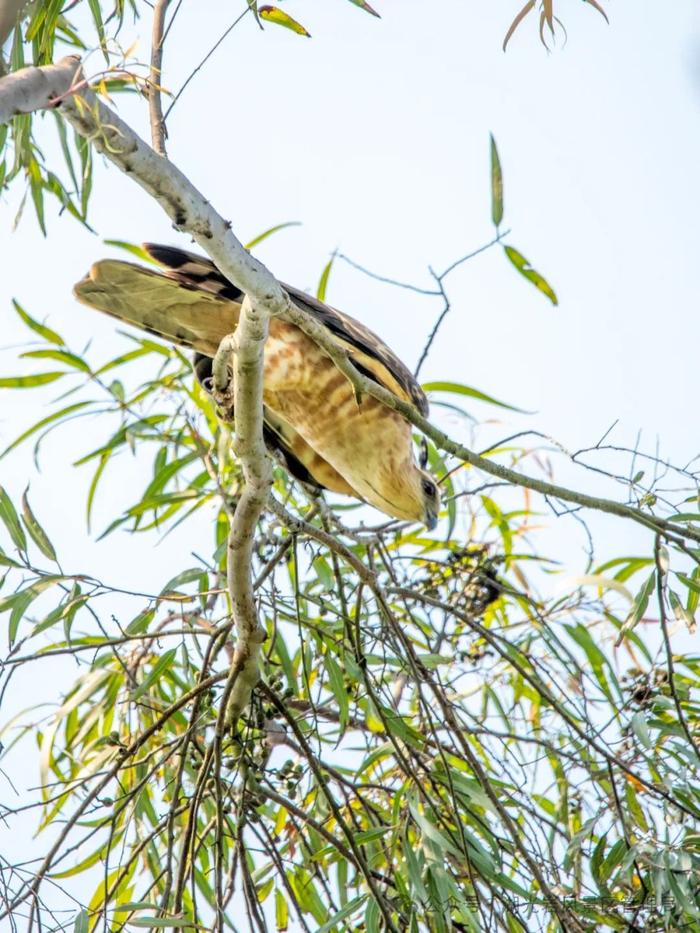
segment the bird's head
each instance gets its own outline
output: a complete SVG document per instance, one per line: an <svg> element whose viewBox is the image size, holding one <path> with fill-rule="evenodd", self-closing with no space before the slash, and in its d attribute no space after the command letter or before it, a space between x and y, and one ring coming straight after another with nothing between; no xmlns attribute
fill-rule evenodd
<svg viewBox="0 0 700 933"><path fill-rule="evenodd" d="M436 527L440 508L440 494L436 481L428 471L420 468L413 462L399 470L387 471L383 476L381 471L374 479L381 480L378 484L359 481L355 483L356 488L362 488L363 498L386 513L400 519L422 522L430 531Z"/></svg>
<svg viewBox="0 0 700 933"><path fill-rule="evenodd" d="M421 490L421 495L422 515L421 519L429 530L433 530L437 524L440 507L440 494L438 486L431 474L422 469L417 469Z"/></svg>

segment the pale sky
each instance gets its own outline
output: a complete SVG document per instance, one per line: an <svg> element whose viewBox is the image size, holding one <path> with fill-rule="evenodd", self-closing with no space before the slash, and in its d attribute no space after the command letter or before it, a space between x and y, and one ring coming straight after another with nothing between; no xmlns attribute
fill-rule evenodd
<svg viewBox="0 0 700 933"><path fill-rule="evenodd" d="M430 287L429 264L438 269L491 239L488 135L494 132L504 170L507 238L548 278L560 297L557 309L514 271L497 248L465 264L448 283L452 307L421 377L463 382L537 414L506 418L493 437L528 427L552 435L570 449L592 445L618 419L612 441L629 446L642 430L642 447L682 464L700 453L697 421L700 265L694 221L700 193L700 14L692 1L610 0L610 26L583 3L563 0L557 5L570 35L566 48L542 49L534 20L523 23L504 56L501 41L521 2L374 0L381 21L340 0L290 0L284 8L306 25L312 40L269 25L263 34L246 17L187 90L170 117L169 155L227 218L242 241L283 220L303 223L264 242L257 253L281 279L311 290L334 247L378 273ZM98 167L91 213L96 237L68 217L49 216L49 238L41 239L28 207L17 232L10 232L18 196L0 202L0 318L2 325L1 375L32 371L31 361L17 361L18 347L32 337L10 309L13 297L80 348L90 341L104 360L124 345L112 321L75 303L70 289L95 259L110 253L99 238L188 243L131 180ZM71 571L88 570L114 584L157 591L178 567L191 565L192 532L158 538L118 533L97 544L85 531L84 510L88 473L69 464L105 436L94 420L46 442L37 474L27 446L0 463L0 481L16 500L30 481L33 506ZM327 299L373 327L411 365L415 364L440 303L382 285L338 263L331 276ZM164 85L175 90L244 4L184 3L164 54ZM0 444L4 447L57 391L0 395ZM601 556L648 551L650 539L635 527L595 520ZM102 529L131 498L127 488L139 477L136 462L122 456L111 503L99 497L95 529ZM556 478L622 498L625 490L559 464ZM11 705L19 709L36 698L36 681L18 678ZM147 136L146 111L140 103L124 101L120 110ZM59 684L75 670L43 662L48 684ZM123 27L123 46L151 30L145 23ZM467 406L479 418L493 417L497 411L477 403ZM459 440L469 440L462 425L451 421ZM208 540L203 518L194 527Z"/></svg>

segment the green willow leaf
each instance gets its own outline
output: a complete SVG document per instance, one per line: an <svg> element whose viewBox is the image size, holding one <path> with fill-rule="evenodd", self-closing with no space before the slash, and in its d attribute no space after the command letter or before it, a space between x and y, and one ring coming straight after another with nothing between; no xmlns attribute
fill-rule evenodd
<svg viewBox="0 0 700 933"><path fill-rule="evenodd" d="M133 690L131 697L132 701L136 701L147 692L150 688L173 663L177 653L177 649L170 649L161 656L139 686Z"/></svg>
<svg viewBox="0 0 700 933"><path fill-rule="evenodd" d="M151 265L157 265L152 256L141 246L126 241L115 239L104 239L103 242L106 245L121 249L135 256L140 260L146 262Z"/></svg>
<svg viewBox="0 0 700 933"><path fill-rule="evenodd" d="M43 350L28 351L20 355L24 358L50 359L64 363L69 366L80 371L87 373L91 372L89 365L81 358L74 354L64 350L59 350L45 349Z"/></svg>
<svg viewBox="0 0 700 933"><path fill-rule="evenodd" d="M0 519L5 525L15 546L21 551L26 552L27 546L26 536L22 527L18 514L4 488L0 485Z"/></svg>
<svg viewBox="0 0 700 933"><path fill-rule="evenodd" d="M23 493L22 500L22 513L24 522L31 538L43 554L52 561L56 561L56 552L50 540L32 511L27 498L28 489Z"/></svg>
<svg viewBox="0 0 700 933"><path fill-rule="evenodd" d="M45 417L18 436L0 455L0 459L20 444L26 439L47 425L69 419L68 417L94 403L86 401L75 403Z"/></svg>
<svg viewBox="0 0 700 933"><path fill-rule="evenodd" d="M621 644L627 634L631 632L641 619L646 611L650 597L656 582L656 571L653 571L635 596L635 602L619 632L615 645L617 647ZM678 574L679 578L682 578L682 574Z"/></svg>
<svg viewBox="0 0 700 933"><path fill-rule="evenodd" d="M159 595L163 597L167 595L183 595L178 592L178 587L195 581L199 581L206 572L200 567L195 567L183 571L174 577L164 586Z"/></svg>
<svg viewBox="0 0 700 933"><path fill-rule="evenodd" d="M504 210L503 195L503 180L500 160L495 140L492 133L490 139L491 183L491 196L492 218L494 225L498 228L502 222Z"/></svg>
<svg viewBox="0 0 700 933"><path fill-rule="evenodd" d="M316 296L320 301L325 301L326 297L327 287L330 274L336 255L334 252L323 270L317 287Z"/></svg>
<svg viewBox="0 0 700 933"><path fill-rule="evenodd" d="M522 413L532 413L525 410L498 400L474 388L455 382L439 381L422 384L422 387L425 392L444 392L471 397L505 409Z"/></svg>
<svg viewBox="0 0 700 933"><path fill-rule="evenodd" d="M167 929L174 928L188 930L205 930L206 928L201 925L183 918L151 917L149 918L130 918L128 922L129 926L133 927L155 929Z"/></svg>
<svg viewBox="0 0 700 933"><path fill-rule="evenodd" d="M506 255L518 272L535 285L535 287L548 297L554 306L558 305L558 299L554 291L544 277L532 268L528 260L517 250L510 246L504 246L504 250Z"/></svg>
<svg viewBox="0 0 700 933"><path fill-rule="evenodd" d="M349 699L342 672L339 666L330 654L326 654L324 658L324 665L328 674L329 682L330 687L337 705L341 732L347 724L349 713Z"/></svg>
<svg viewBox="0 0 700 933"><path fill-rule="evenodd" d="M64 346L64 340L59 334L45 325L38 322L29 315L16 300L13 299L12 303L16 312L23 322L33 331L49 342L60 346Z"/></svg>
<svg viewBox="0 0 700 933"><path fill-rule="evenodd" d="M295 221L290 222L285 222L274 226L261 233L245 244L245 249L250 250L269 237L277 232L289 227L300 226L302 222Z"/></svg>
<svg viewBox="0 0 700 933"><path fill-rule="evenodd" d="M65 375L67 373L54 371L25 376L7 377L0 377L0 388L28 388L50 384Z"/></svg>
<svg viewBox="0 0 700 933"><path fill-rule="evenodd" d="M275 888L275 914L276 926L278 933L283 933L288 929L289 911L287 900L279 889Z"/></svg>

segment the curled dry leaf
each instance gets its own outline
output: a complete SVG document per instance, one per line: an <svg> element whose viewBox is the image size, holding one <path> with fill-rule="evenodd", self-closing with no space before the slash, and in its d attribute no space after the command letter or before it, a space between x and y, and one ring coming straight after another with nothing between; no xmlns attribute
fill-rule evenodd
<svg viewBox="0 0 700 933"><path fill-rule="evenodd" d="M535 0L529 0L522 9L521 9L512 22L504 38L502 49L505 52L509 41L515 31L526 16L531 12L535 5Z"/></svg>

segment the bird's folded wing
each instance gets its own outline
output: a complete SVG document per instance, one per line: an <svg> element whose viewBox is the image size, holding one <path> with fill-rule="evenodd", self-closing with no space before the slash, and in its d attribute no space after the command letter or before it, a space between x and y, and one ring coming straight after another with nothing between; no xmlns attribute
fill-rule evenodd
<svg viewBox="0 0 700 933"><path fill-rule="evenodd" d="M94 264L87 276L74 286L74 293L81 302L171 342L195 349L204 354L214 357L222 337L236 329L240 304L199 287L167 277L157 271L123 261L103 260Z"/></svg>
<svg viewBox="0 0 700 933"><path fill-rule="evenodd" d="M168 341L199 351L199 365L195 367L201 382L211 375L211 359L215 354L222 338L236 329L240 305L234 296L242 294L226 281L223 287L166 276L157 271L123 261L104 260L94 264L88 275L75 286L74 293L81 302ZM268 447L276 453L292 475L303 482L346 494L357 495L336 470L314 451L292 427L277 415L265 409L265 439Z"/></svg>
<svg viewBox="0 0 700 933"><path fill-rule="evenodd" d="M425 416L428 412L428 404L425 394L411 372L384 342L366 326L342 312L289 285L282 283L291 298L329 331L339 345L346 349L354 364L362 371L404 400L410 402ZM243 293L224 277L210 260L200 255L176 248L146 242L143 247L153 258L167 269L166 276L185 285L198 288L239 303Z"/></svg>

